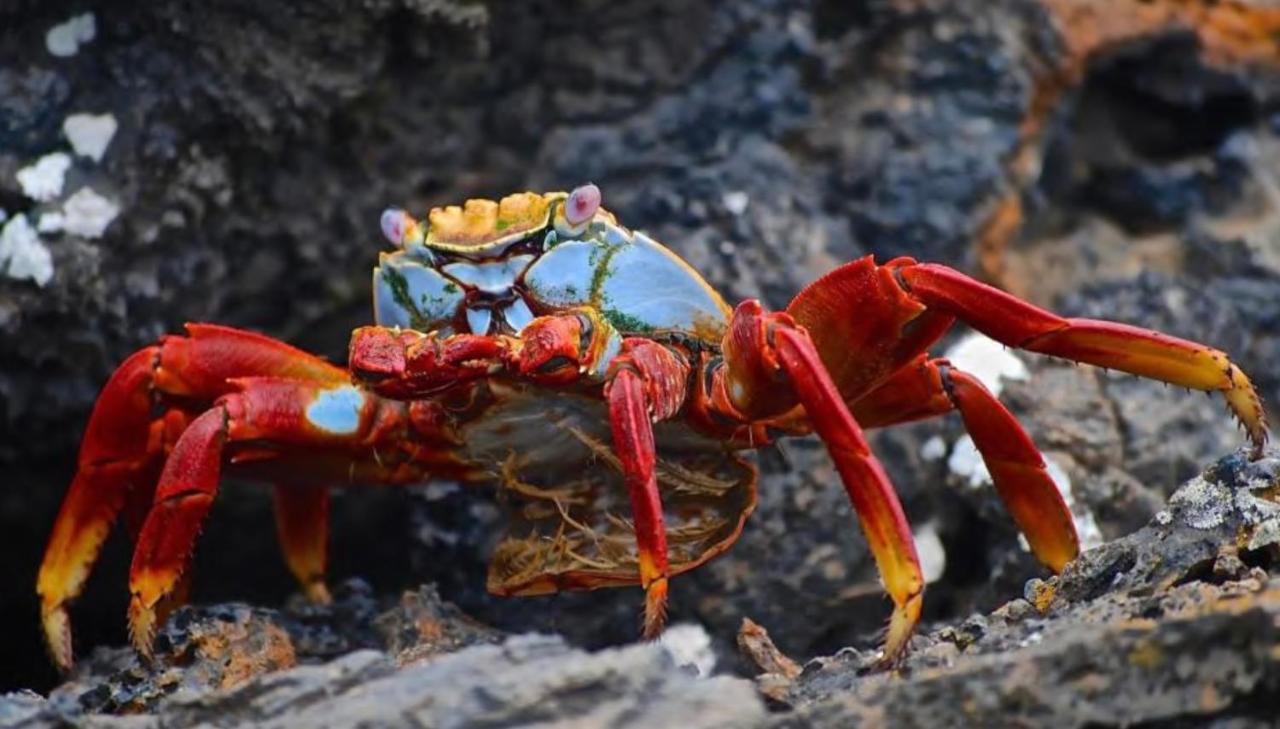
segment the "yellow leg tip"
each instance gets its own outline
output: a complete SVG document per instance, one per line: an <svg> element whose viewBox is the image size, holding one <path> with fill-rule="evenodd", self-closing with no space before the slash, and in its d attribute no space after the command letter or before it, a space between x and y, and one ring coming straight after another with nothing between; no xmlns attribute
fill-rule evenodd
<svg viewBox="0 0 1280 729"><path fill-rule="evenodd" d="M145 605L141 598L135 594L131 600L128 612L128 619L130 640L134 648L144 660L149 661L153 658L153 643L156 626L156 615L152 606Z"/></svg>
<svg viewBox="0 0 1280 729"><path fill-rule="evenodd" d="M42 625L44 630L46 642L51 658L59 670L65 674L73 668L73 649L69 618L66 609L60 605L42 607Z"/></svg>
<svg viewBox="0 0 1280 729"><path fill-rule="evenodd" d="M326 584L323 580L318 579L307 583L304 587L304 591L307 597L312 603L320 605L330 605L333 601L332 596Z"/></svg>
<svg viewBox="0 0 1280 729"><path fill-rule="evenodd" d="M904 603L895 607L890 619L880 665L885 668L892 667L904 656L910 639L920 616L923 600L923 592L919 591L908 597Z"/></svg>
<svg viewBox="0 0 1280 729"><path fill-rule="evenodd" d="M668 581L666 577L661 577L650 583L646 589L644 621L644 637L649 640L657 639L663 631L667 615L667 603Z"/></svg>

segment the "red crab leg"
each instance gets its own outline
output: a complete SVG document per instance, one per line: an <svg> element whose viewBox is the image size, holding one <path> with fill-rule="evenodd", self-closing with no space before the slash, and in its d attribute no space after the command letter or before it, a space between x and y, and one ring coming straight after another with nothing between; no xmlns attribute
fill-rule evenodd
<svg viewBox="0 0 1280 729"><path fill-rule="evenodd" d="M733 400L757 407L765 403L770 409L787 408L787 394L801 403L811 424L825 444L861 524L888 593L895 604L886 637L883 662L892 663L902 654L919 618L925 584L909 526L888 477L849 410L807 332L787 314L765 314L758 302L747 300L737 307L723 348L730 371L718 379L716 399L722 411L742 410ZM779 387L781 379L790 387Z"/></svg>
<svg viewBox="0 0 1280 729"><path fill-rule="evenodd" d="M190 559L195 535L199 530L215 496L228 415L224 408L218 406L195 419L180 438L166 464L156 491L154 504L145 521L135 549L130 572L131 602L129 608L130 640L142 655L150 657L152 639L158 617L157 604L172 595Z"/></svg>
<svg viewBox="0 0 1280 729"><path fill-rule="evenodd" d="M64 672L72 666L72 641L66 606L79 595L117 516L124 510L129 534L136 535L151 503L152 487L159 474L165 452L175 443L191 417L182 407L171 407L156 419L152 409L168 396L179 396L183 403L209 402L232 389L227 378L249 374L272 374L339 383L346 381L345 371L313 356L262 335L214 325L189 324L187 337L171 336L126 358L107 382L94 406L80 449L77 472L56 519L37 580L44 631L54 661Z"/></svg>
<svg viewBox="0 0 1280 729"><path fill-rule="evenodd" d="M611 367L611 377L605 388L614 445L622 466L631 502L637 545L641 586L646 590L644 633L646 638L654 639L660 634L665 623L669 568L663 511L655 471L655 450L652 421L668 418L676 412L684 401L689 367L663 346L645 339L630 339L624 341L624 349Z"/></svg>
<svg viewBox="0 0 1280 729"><path fill-rule="evenodd" d="M379 399L350 385L331 385L305 381L250 377L233 382L243 390L220 398L214 407L192 421L174 447L161 474L154 501L138 539L130 571L131 605L128 613L132 641L141 654L147 655L158 618L157 605L173 592L193 550L195 539L217 491L227 441L269 443L274 447L301 446L331 451L348 449L356 459L369 450L368 439L378 421ZM300 527L293 523L321 509L322 498L290 494L286 508L280 512L287 553L292 567L299 563L304 581L322 564L323 529Z"/></svg>
<svg viewBox="0 0 1280 729"><path fill-rule="evenodd" d="M944 266L902 260L893 270L905 290L927 306L948 312L995 339L1010 346L1118 370L1194 389L1222 392L1230 408L1243 425L1253 446L1253 458L1259 458L1269 435L1260 399L1247 376L1222 351L1158 332L1109 321L1060 317Z"/></svg>
<svg viewBox="0 0 1280 729"><path fill-rule="evenodd" d="M332 601L325 582L330 499L328 487L321 485L283 482L275 484L274 501L278 536L289 568L313 602L326 604Z"/></svg>
<svg viewBox="0 0 1280 729"><path fill-rule="evenodd" d="M927 360L923 357L904 368L879 387L853 404L853 412L859 423L872 428L944 414L954 409L960 413L977 449L982 456L999 495L1041 563L1057 572L1078 555L1079 544L1072 516L1060 492L1049 476L1041 454L1015 417L976 378L953 367L944 359Z"/></svg>
<svg viewBox="0 0 1280 729"><path fill-rule="evenodd" d="M660 634L665 621L668 580L667 544L661 503L655 475L655 448L651 423L640 377L630 369L622 369L608 386L606 394L615 449L621 461L631 502L637 545L641 585L645 590L644 634L646 638L655 638Z"/></svg>
<svg viewBox="0 0 1280 729"><path fill-rule="evenodd" d="M900 503L883 468L871 451L861 430L846 406L812 343L803 330L780 326L774 330L774 343L780 361L813 426L826 445L861 523L888 591L895 604L885 643L885 662L892 662L903 651L919 617L922 604L924 583L910 530Z"/></svg>
<svg viewBox="0 0 1280 729"><path fill-rule="evenodd" d="M153 364L159 355L159 346L140 350L126 360L110 378L91 415L79 457L79 467L57 517L37 580L43 627L52 658L62 671L69 670L72 663L72 642L66 605L79 595L104 542L131 489L140 481L140 474L153 470L163 454L158 429L151 424L151 380Z"/></svg>

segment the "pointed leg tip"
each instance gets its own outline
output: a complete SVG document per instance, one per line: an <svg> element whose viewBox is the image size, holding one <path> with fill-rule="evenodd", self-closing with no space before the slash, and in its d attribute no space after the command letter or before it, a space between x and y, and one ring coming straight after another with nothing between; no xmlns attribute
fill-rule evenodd
<svg viewBox="0 0 1280 729"><path fill-rule="evenodd" d="M153 644L156 627L156 616L153 606L147 606L136 593L131 600L128 612L128 619L130 642L144 661L150 662L153 658Z"/></svg>
<svg viewBox="0 0 1280 729"><path fill-rule="evenodd" d="M74 665L73 649L69 617L65 608L60 605L47 607L42 610L42 623L50 656L59 671L63 674L69 673Z"/></svg>
<svg viewBox="0 0 1280 729"><path fill-rule="evenodd" d="M309 601L318 605L329 605L333 603L333 598L331 593L326 584L323 580L315 580L307 584L304 589L306 595Z"/></svg>
<svg viewBox="0 0 1280 729"><path fill-rule="evenodd" d="M662 577L653 581L646 589L643 636L647 640L655 640L660 637L664 629L667 616L667 603L668 581L666 577Z"/></svg>
<svg viewBox="0 0 1280 729"><path fill-rule="evenodd" d="M878 665L882 669L890 669L896 666L905 655L911 637L919 620L923 602L923 592L917 592L909 597L903 604L895 606L889 622L883 653Z"/></svg>
<svg viewBox="0 0 1280 729"><path fill-rule="evenodd" d="M1032 550L1038 561L1056 575L1061 574L1067 565L1079 556L1080 550L1078 535L1072 523L1070 530L1046 536L1035 534L1040 539L1033 539L1024 532L1024 536L1028 536L1028 541L1032 543Z"/></svg>

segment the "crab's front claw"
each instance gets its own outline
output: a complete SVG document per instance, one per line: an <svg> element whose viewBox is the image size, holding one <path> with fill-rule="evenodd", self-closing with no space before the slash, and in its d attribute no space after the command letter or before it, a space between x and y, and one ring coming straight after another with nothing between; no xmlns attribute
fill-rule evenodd
<svg viewBox="0 0 1280 729"><path fill-rule="evenodd" d="M514 341L509 337L469 334L455 334L442 336L437 333L424 334L413 330L402 330L376 326L357 328L353 333L349 348L349 367L356 380L383 396L398 399L410 399L440 392L462 383L494 374L510 367L513 361Z"/></svg>

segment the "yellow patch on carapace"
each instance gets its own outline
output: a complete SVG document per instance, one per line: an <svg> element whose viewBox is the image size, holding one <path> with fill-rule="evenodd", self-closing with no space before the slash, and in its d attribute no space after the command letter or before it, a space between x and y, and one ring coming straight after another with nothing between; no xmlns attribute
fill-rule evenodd
<svg viewBox="0 0 1280 729"><path fill-rule="evenodd" d="M566 195L562 192L541 194L529 192L511 194L497 202L484 199L468 200L464 206L433 207L428 216L429 226L426 242L427 247L463 253L496 252L505 245L548 226L554 203L564 199Z"/></svg>

